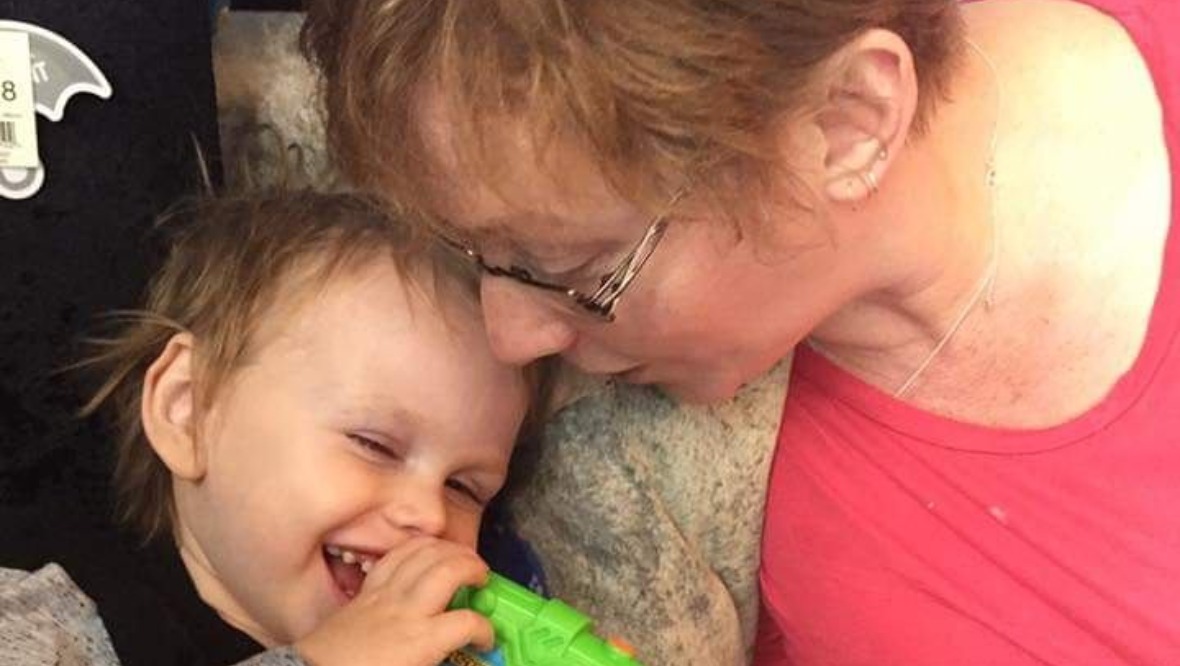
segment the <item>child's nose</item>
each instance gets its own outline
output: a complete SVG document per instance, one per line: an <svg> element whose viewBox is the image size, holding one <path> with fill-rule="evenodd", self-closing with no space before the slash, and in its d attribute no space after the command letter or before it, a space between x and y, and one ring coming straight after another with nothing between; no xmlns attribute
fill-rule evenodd
<svg viewBox="0 0 1180 666"><path fill-rule="evenodd" d="M403 486L395 491L385 503L381 511L383 518L390 524L398 529L417 534L437 537L442 535L446 529L447 517L445 497L442 488L429 487L426 483L410 486Z"/></svg>

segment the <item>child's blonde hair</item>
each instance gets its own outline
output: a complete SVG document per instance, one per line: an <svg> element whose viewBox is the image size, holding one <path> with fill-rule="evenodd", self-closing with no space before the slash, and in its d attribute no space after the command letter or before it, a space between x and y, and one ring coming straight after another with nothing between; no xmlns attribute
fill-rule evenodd
<svg viewBox="0 0 1180 666"><path fill-rule="evenodd" d="M251 352L252 335L270 305L293 289L311 290L344 271L354 270L378 258L392 258L408 288L416 289L439 306L459 305L476 311L473 285L458 258L435 244L414 236L408 227L360 197L344 194L277 190L249 195L208 199L175 209L163 222L174 233L167 258L150 284L143 310L115 313L120 329L110 337L94 340L98 351L79 365L101 371L103 380L81 412L86 416L109 404L117 430L114 487L121 517L149 539L172 529L174 517L171 475L146 440L139 413L145 373L175 333L190 332L196 339L195 396L198 412L209 407L218 389ZM538 389L546 382L533 381Z"/></svg>

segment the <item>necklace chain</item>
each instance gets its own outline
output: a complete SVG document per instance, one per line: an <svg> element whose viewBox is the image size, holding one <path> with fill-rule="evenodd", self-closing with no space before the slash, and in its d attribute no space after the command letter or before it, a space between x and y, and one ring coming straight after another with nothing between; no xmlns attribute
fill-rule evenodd
<svg viewBox="0 0 1180 666"><path fill-rule="evenodd" d="M997 179L995 161L998 138L998 127L1003 103L1002 88L997 68L989 56L971 40L967 38L966 43L984 62L995 82L996 98L992 131L985 163L985 183L988 201L988 223L991 239L988 262L977 284L945 332L931 350L891 395L896 398L904 397L942 351L982 300L986 309L990 310L994 302L994 294L998 271L999 247L995 209L995 194ZM831 358L839 358L810 338L809 345Z"/></svg>
<svg viewBox="0 0 1180 666"><path fill-rule="evenodd" d="M982 299L987 310L992 309L998 268L999 246L995 207L995 193L997 177L995 163L999 122L1003 104L1001 84L997 68L989 56L971 40L967 38L966 43L984 62L995 81L996 97L992 131L985 166L985 183L988 201L988 217L991 240L988 262L978 283L965 303L940 339L922 361L892 394L896 398L904 397L960 329Z"/></svg>

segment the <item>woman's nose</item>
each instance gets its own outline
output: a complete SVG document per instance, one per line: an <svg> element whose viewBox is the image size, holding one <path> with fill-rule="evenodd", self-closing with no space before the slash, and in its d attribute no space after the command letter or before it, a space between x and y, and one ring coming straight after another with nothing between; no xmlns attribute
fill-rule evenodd
<svg viewBox="0 0 1180 666"><path fill-rule="evenodd" d="M481 300L490 347L498 359L509 364L522 365L539 358L562 353L575 342L576 331L562 318L561 313L542 300L532 287L517 284L506 278L486 276L481 280Z"/></svg>

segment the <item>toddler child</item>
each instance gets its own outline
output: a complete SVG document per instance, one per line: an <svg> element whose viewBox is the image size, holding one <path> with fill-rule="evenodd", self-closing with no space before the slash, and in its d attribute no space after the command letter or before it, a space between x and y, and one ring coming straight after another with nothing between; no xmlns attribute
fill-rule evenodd
<svg viewBox="0 0 1180 666"><path fill-rule="evenodd" d="M216 200L198 205L169 220L182 223L166 263L153 281L144 311L128 314L125 325L91 362L108 377L85 411L109 404L120 428L115 484L124 516L148 538L170 536L199 597L226 622L267 649L248 664L434 666L463 645L489 648L494 637L487 620L472 612L445 610L458 587L483 583L488 569L474 549L483 510L504 486L516 442L540 382L527 372L496 361L487 346L470 282L447 252L413 240L406 228L353 197L307 191ZM58 566L51 565L32 573L4 570L0 576L0 663L116 663L115 653L93 606Z"/></svg>

